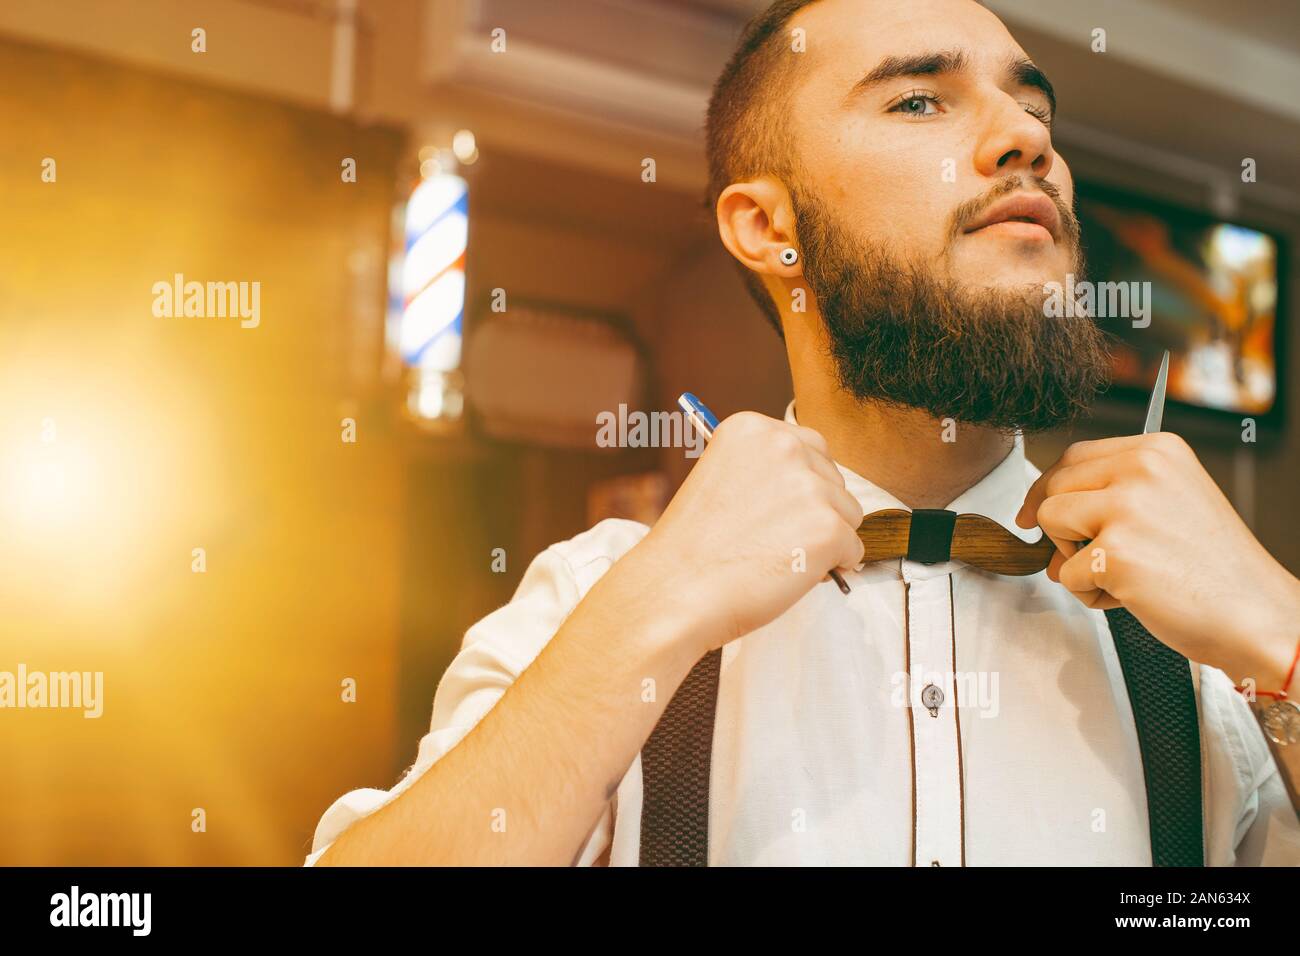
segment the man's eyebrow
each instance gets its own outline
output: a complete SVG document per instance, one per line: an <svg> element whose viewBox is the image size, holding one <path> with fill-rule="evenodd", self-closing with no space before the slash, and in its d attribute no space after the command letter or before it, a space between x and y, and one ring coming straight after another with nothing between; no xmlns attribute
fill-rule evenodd
<svg viewBox="0 0 1300 956"><path fill-rule="evenodd" d="M887 57L855 84L849 94L849 98L877 84L898 78L940 75L964 71L969 64L969 58L963 50L955 50ZM1006 69L1007 75L1016 85L1040 90L1048 99L1052 113L1056 112L1057 102L1053 86L1042 69L1027 58L1011 56Z"/></svg>
<svg viewBox="0 0 1300 956"><path fill-rule="evenodd" d="M1057 108L1057 102L1053 86L1043 71L1031 61L1025 58L1013 57L1008 63L1007 72L1013 82L1020 86L1038 89L1047 97L1053 116Z"/></svg>
<svg viewBox="0 0 1300 956"><path fill-rule="evenodd" d="M901 56L890 56L885 58L872 70L859 80L849 92L849 98L879 83L898 78L916 76L929 76L959 72L967 67L970 58L961 49Z"/></svg>

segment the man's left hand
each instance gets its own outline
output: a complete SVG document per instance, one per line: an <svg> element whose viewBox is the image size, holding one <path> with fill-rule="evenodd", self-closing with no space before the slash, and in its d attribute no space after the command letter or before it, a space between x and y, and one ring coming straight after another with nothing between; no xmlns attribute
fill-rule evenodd
<svg viewBox="0 0 1300 956"><path fill-rule="evenodd" d="M1237 683L1253 677L1259 690L1275 690L1285 676L1300 636L1300 582L1275 560L1254 537L1187 444L1175 434L1157 433L1076 443L1031 486L1016 520L1021 527L1040 525L1057 547L1046 573L1092 608L1126 607L1153 636L1193 660L1223 669Z"/></svg>

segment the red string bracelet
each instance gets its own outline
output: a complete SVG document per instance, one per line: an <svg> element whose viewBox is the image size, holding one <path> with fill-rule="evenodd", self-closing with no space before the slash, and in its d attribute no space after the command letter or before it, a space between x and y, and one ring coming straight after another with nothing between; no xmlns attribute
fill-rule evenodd
<svg viewBox="0 0 1300 956"><path fill-rule="evenodd" d="M1276 700L1283 700L1288 699L1287 689L1291 683L1297 667L1297 663L1300 662L1300 642L1298 642L1296 652L1293 658L1292 662L1282 686L1282 689L1276 692L1256 690L1254 695L1270 697ZM1238 692L1243 692L1247 689L1241 685L1235 688Z"/></svg>

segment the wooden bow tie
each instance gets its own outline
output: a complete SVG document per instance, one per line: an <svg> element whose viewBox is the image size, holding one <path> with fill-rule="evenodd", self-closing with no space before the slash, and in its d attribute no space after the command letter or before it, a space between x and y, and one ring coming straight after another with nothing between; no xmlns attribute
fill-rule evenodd
<svg viewBox="0 0 1300 956"><path fill-rule="evenodd" d="M899 509L885 509L865 516L857 532L865 547L864 561L871 562L901 558L927 564L941 563L955 559L994 573L1008 575L1030 575L1047 567L1055 547L1046 534L1037 542L1027 543L988 517L974 514L961 514L941 509L917 509L911 512Z"/></svg>

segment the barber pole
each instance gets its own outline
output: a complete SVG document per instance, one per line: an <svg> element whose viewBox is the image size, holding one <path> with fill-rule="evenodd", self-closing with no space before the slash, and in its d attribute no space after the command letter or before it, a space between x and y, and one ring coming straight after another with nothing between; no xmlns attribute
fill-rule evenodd
<svg viewBox="0 0 1300 956"><path fill-rule="evenodd" d="M456 175L440 174L422 180L408 201L405 219L405 254L401 277L402 307L398 339L400 354L405 363L431 372L450 372L460 364L465 291L465 265L468 231L468 192L466 180Z"/></svg>

